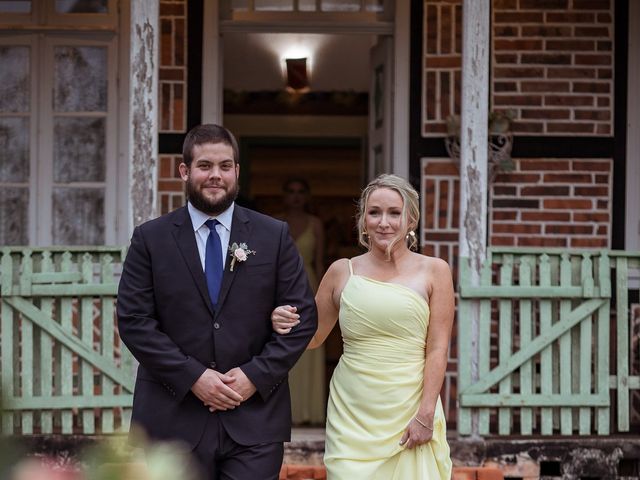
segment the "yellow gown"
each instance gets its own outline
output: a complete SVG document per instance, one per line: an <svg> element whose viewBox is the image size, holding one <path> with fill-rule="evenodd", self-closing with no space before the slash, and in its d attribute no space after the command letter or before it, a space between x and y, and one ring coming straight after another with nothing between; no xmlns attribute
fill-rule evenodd
<svg viewBox="0 0 640 480"><path fill-rule="evenodd" d="M325 462L329 480L450 480L452 467L446 435L446 425L441 402L438 398L435 414L433 438L428 443L409 449L399 445L403 432L418 409L423 391L426 340L429 318L428 304L418 293L402 285L378 281L354 274L349 260L351 275L341 295L339 319L344 343L344 352L335 370L331 381L327 416Z"/></svg>
<svg viewBox="0 0 640 480"><path fill-rule="evenodd" d="M292 419L295 424L324 424L326 408L325 403L326 398L325 389L325 361L324 346L319 348L305 351L300 359L289 373L289 383L291 392L292 412ZM318 286L318 280L314 265L316 245L316 238L313 232L312 223L310 220L305 230L295 241L296 246L303 260L305 269L311 287L315 293Z"/></svg>

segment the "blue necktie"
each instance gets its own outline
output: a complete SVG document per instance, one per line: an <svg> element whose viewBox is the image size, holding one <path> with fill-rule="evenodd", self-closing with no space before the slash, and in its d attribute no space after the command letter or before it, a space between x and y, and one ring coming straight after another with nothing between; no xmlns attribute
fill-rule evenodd
<svg viewBox="0 0 640 480"><path fill-rule="evenodd" d="M216 307L220 290L223 272L223 261L221 244L220 239L215 227L220 222L210 219L205 222L210 231L206 242L205 261L205 274L210 298L214 308Z"/></svg>

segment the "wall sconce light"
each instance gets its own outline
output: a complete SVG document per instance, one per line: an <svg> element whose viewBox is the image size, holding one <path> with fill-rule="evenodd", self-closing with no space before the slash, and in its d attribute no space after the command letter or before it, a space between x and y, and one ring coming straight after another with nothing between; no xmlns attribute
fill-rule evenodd
<svg viewBox="0 0 640 480"><path fill-rule="evenodd" d="M286 66L286 84L287 90L299 93L304 93L309 91L309 81L307 67L307 58L285 58Z"/></svg>

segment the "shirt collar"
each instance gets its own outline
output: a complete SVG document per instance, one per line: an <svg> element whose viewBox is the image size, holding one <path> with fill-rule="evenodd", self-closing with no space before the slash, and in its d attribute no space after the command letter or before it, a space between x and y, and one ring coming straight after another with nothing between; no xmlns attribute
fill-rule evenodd
<svg viewBox="0 0 640 480"><path fill-rule="evenodd" d="M189 201L187 205L194 230L195 231L199 230L205 223L208 219L212 218L216 220L230 232L231 227L235 203L232 203L230 207L220 214L212 217L194 207Z"/></svg>

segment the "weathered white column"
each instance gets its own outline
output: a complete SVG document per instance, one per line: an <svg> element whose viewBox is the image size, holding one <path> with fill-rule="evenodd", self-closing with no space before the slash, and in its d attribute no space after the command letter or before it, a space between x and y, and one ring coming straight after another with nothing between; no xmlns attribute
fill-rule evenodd
<svg viewBox="0 0 640 480"><path fill-rule="evenodd" d="M154 217L156 212L158 151L158 82L159 4L158 0L141 1L135 0L130 2L131 10L130 54L129 133L129 226L130 230L135 226Z"/></svg>
<svg viewBox="0 0 640 480"><path fill-rule="evenodd" d="M222 124L223 112L222 60L221 47L222 49L219 23L220 9L219 0L204 0L203 9L203 35L202 58L202 123L209 123Z"/></svg>
<svg viewBox="0 0 640 480"><path fill-rule="evenodd" d="M468 259L471 285L479 285L481 265L486 256L487 238L487 216L488 116L490 32L490 0L464 0L463 8L462 91L461 118L460 189L460 226L459 249L461 260ZM478 346L480 310L480 305L478 301L467 311L466 318L459 318L458 332L464 329L471 344L471 382L477 381L479 375L478 366L479 350ZM472 435L478 435L478 416L472 415ZM469 348L469 345L461 345L461 348Z"/></svg>

